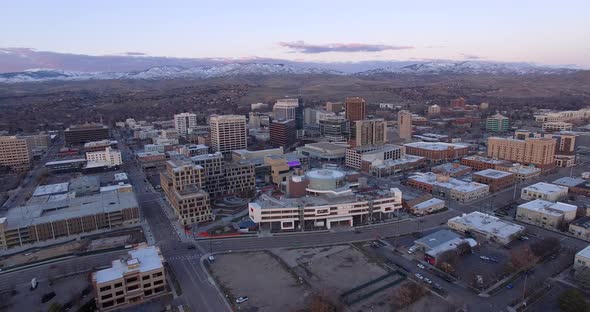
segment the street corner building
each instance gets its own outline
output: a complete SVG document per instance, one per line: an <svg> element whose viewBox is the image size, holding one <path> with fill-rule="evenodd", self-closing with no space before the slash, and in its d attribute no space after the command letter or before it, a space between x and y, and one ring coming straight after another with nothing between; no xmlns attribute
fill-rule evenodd
<svg viewBox="0 0 590 312"><path fill-rule="evenodd" d="M324 229L330 229L336 226L356 226L392 216L402 209L402 192L397 188L375 191L364 191L358 188L358 183L351 182L346 172L330 169L311 170L304 175L291 177L287 186L287 195L279 198L264 194L258 197L256 201L249 203L249 215L251 219L262 227L267 227L272 231L285 231Z"/></svg>
<svg viewBox="0 0 590 312"><path fill-rule="evenodd" d="M163 258L158 247L154 246L148 246L144 243L135 247L122 259L114 260L110 268L97 271L92 273L92 281L94 290L96 297L96 306L101 311L109 311L123 308L138 304L166 294L166 275L163 263Z"/></svg>

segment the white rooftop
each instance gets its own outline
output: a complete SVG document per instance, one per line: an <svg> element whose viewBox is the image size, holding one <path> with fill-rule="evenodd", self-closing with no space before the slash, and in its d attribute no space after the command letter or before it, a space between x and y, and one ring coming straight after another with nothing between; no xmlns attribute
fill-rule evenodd
<svg viewBox="0 0 590 312"><path fill-rule="evenodd" d="M566 177L562 177L552 182L552 183L563 186L572 187L582 184L586 182L586 180L578 178Z"/></svg>
<svg viewBox="0 0 590 312"><path fill-rule="evenodd" d="M573 212L577 211L577 206L569 204L558 202L555 203L541 199L537 199L532 201L519 205L519 209L520 208L542 212L544 213L558 216L568 212Z"/></svg>
<svg viewBox="0 0 590 312"><path fill-rule="evenodd" d="M589 245L577 253L576 256L581 256L581 257L590 259L590 245Z"/></svg>
<svg viewBox="0 0 590 312"><path fill-rule="evenodd" d="M61 183L53 184L38 186L35 190L33 194L33 196L39 196L50 195L54 194L67 193L69 188L69 182L64 182L66 183Z"/></svg>
<svg viewBox="0 0 590 312"><path fill-rule="evenodd" d="M467 147L466 145L451 143L437 142L412 142L414 143L410 143L404 144L404 146L424 149L436 151L446 150L450 148L460 149L464 148L468 148Z"/></svg>
<svg viewBox="0 0 590 312"><path fill-rule="evenodd" d="M550 193L554 193L567 192L568 188L566 187L548 183L543 182L539 182L539 183L534 184L524 188L523 190L531 191L546 194Z"/></svg>
<svg viewBox="0 0 590 312"><path fill-rule="evenodd" d="M428 200L427 200L418 204L412 207L415 209L421 210L422 209L426 209L432 206L432 205L436 205L444 202L445 201L437 198L433 198Z"/></svg>
<svg viewBox="0 0 590 312"><path fill-rule="evenodd" d="M454 189L463 192L470 192L485 188L489 188L489 186L485 184L474 182L466 182L458 179L450 178L447 182L443 181L437 181L436 178L437 174L430 172L428 173L423 173L419 174L409 177L409 179L428 184L433 185L440 187L450 189Z"/></svg>
<svg viewBox="0 0 590 312"><path fill-rule="evenodd" d="M116 260L112 262L112 267L110 268L101 270L94 273L96 281L99 284L122 278L126 272L138 271L142 273L162 268L162 259L158 248L154 246L138 246L135 250L129 251L130 259L126 261L122 260Z"/></svg>
<svg viewBox="0 0 590 312"><path fill-rule="evenodd" d="M507 169L511 172L519 174L525 174L525 175L534 173L541 172L541 169L536 167L530 166L514 166Z"/></svg>
<svg viewBox="0 0 590 312"><path fill-rule="evenodd" d="M492 234L498 237L508 238L524 230L522 226L504 221L496 217L476 211L469 214L465 214L453 218L449 220L449 224L453 222L465 225L467 228L481 233Z"/></svg>
<svg viewBox="0 0 590 312"><path fill-rule="evenodd" d="M506 177L512 175L512 173L508 172L491 169L487 169L473 173L476 175L487 177L487 178L498 179Z"/></svg>
<svg viewBox="0 0 590 312"><path fill-rule="evenodd" d="M129 179L128 178L127 174L123 172L124 173L115 173L114 176L115 181L125 180Z"/></svg>

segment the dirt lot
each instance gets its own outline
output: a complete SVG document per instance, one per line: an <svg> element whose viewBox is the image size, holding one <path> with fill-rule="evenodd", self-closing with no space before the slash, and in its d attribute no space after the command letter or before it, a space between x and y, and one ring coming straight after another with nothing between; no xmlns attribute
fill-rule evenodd
<svg viewBox="0 0 590 312"><path fill-rule="evenodd" d="M330 247L300 249L280 250L272 251L280 257L312 286L316 291L325 293L333 299L337 300L341 294L358 286L389 273L385 268L367 258L362 252L349 245L341 245ZM390 311L390 300L394 287L379 292L372 296L349 307L351 311ZM391 280L401 278L394 275Z"/></svg>
<svg viewBox="0 0 590 312"><path fill-rule="evenodd" d="M236 253L217 255L214 263L210 266L210 270L222 289L233 304L238 296L248 296L250 300L239 305L240 311L295 311L306 307L306 300L312 293L305 284L298 281L295 275L290 272L286 266L270 253L262 252L251 252L249 253Z"/></svg>

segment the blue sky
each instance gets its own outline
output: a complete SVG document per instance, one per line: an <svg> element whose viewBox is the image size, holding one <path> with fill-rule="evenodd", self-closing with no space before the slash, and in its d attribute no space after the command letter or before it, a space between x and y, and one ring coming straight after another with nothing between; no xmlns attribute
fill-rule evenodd
<svg viewBox="0 0 590 312"><path fill-rule="evenodd" d="M0 47L25 47L39 50L96 55L139 52L155 56L240 58L265 57L297 60L336 61L435 59L475 59L505 61L520 61L559 65L572 63L590 69L590 1L504 1L500 0L442 1L336 1L308 0L288 1L126 1L101 0L97 1L53 1L0 0L1 10Z"/></svg>

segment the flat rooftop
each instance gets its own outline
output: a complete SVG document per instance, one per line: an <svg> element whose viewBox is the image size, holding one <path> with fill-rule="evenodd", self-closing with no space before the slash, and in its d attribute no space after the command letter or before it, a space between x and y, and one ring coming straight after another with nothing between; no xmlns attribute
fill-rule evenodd
<svg viewBox="0 0 590 312"><path fill-rule="evenodd" d="M39 196L50 195L67 193L69 189L69 182L66 182L62 183L53 184L38 186L35 190L32 196L34 197Z"/></svg>
<svg viewBox="0 0 590 312"><path fill-rule="evenodd" d="M540 199L537 199L532 201L522 204L517 207L521 208L525 208L524 209L536 211L557 216L561 215L568 212L576 212L578 207L577 206L559 202L554 203L552 202Z"/></svg>
<svg viewBox="0 0 590 312"><path fill-rule="evenodd" d="M348 145L342 144L338 144L326 142L319 142L317 143L312 143L306 144L301 148L308 148L316 150L320 149L322 150L335 151L347 149Z"/></svg>
<svg viewBox="0 0 590 312"><path fill-rule="evenodd" d="M418 204L413 206L414 209L418 209L419 210L423 209L427 209L433 205L437 205L441 203L445 204L445 201L437 198L433 198L428 200L427 200Z"/></svg>
<svg viewBox="0 0 590 312"><path fill-rule="evenodd" d="M469 214L465 214L453 218L449 220L449 223L453 222L465 225L468 228L479 232L492 234L499 237L508 238L511 236L523 231L525 229L522 226L504 221L496 217L476 211Z"/></svg>
<svg viewBox="0 0 590 312"><path fill-rule="evenodd" d="M118 211L125 209L138 207L138 202L133 192L122 193L114 192L105 192L99 194L88 196L73 198L68 198L64 200L49 201L45 203L16 207L9 210L6 215L8 229L11 229L52 222L72 218L78 218L78 217Z"/></svg>
<svg viewBox="0 0 590 312"><path fill-rule="evenodd" d="M385 168L397 166L406 164L415 163L425 159L424 157L409 155L406 154L404 157L397 159L390 159L386 160L379 164L373 166L377 168Z"/></svg>
<svg viewBox="0 0 590 312"><path fill-rule="evenodd" d="M430 172L428 173L424 173L411 176L408 178L419 182L449 189L453 189L464 192L469 192L474 191L485 188L489 190L489 186L485 184L474 182L466 182L458 179L450 178L447 182L443 181L437 181L436 178L437 174Z"/></svg>
<svg viewBox="0 0 590 312"><path fill-rule="evenodd" d="M292 208L317 206L334 205L364 201L367 201L373 199L393 196L392 192L388 190L379 190L379 191L356 193L349 192L341 194L334 194L328 193L316 196L314 195L305 196L297 198L288 198L284 197L279 199L265 195L260 196L255 202L257 204L263 209L278 208Z"/></svg>
<svg viewBox="0 0 590 312"><path fill-rule="evenodd" d="M487 169L485 170L479 171L472 174L494 179L498 179L510 176L514 175L513 174L513 173L502 171L491 169Z"/></svg>
<svg viewBox="0 0 590 312"><path fill-rule="evenodd" d="M80 163L84 163L88 161L85 159L67 159L69 160L65 160L51 161L46 163L45 166L59 165L63 164Z"/></svg>
<svg viewBox="0 0 590 312"><path fill-rule="evenodd" d="M461 236L450 230L440 230L414 241L414 244L421 244L431 249L436 247L446 242L448 242L461 237Z"/></svg>
<svg viewBox="0 0 590 312"><path fill-rule="evenodd" d="M461 144L452 143L436 142L414 142L412 143L408 143L404 144L404 146L409 147L411 147L423 149L434 151L439 151L446 150L450 148L459 149L467 148L468 146Z"/></svg>
<svg viewBox="0 0 590 312"><path fill-rule="evenodd" d="M531 166L513 166L507 169L510 170L508 171L518 174L522 174L527 175L529 174L540 173L542 170L539 168Z"/></svg>
<svg viewBox="0 0 590 312"><path fill-rule="evenodd" d="M580 256L584 258L590 259L590 245L589 245L577 253L576 256Z"/></svg>
<svg viewBox="0 0 590 312"><path fill-rule="evenodd" d="M539 183L534 184L524 188L522 189L524 190L537 192L545 194L552 193L567 192L569 188L562 186L543 182L539 182Z"/></svg>
<svg viewBox="0 0 590 312"><path fill-rule="evenodd" d="M468 170L472 168L471 167L458 164L459 163L447 163L439 165L438 165L432 168L434 170L438 170L451 173L455 173L460 172L464 170Z"/></svg>
<svg viewBox="0 0 590 312"><path fill-rule="evenodd" d="M475 155L471 156L467 156L462 159L476 161L492 164L505 164L510 163L509 161L496 159L489 158L484 156Z"/></svg>
<svg viewBox="0 0 590 312"><path fill-rule="evenodd" d="M562 186L570 187L574 187L583 184L585 185L587 182L586 180L579 178L566 177L562 177L552 182L554 184Z"/></svg>
<svg viewBox="0 0 590 312"><path fill-rule="evenodd" d="M140 247L128 252L130 260L123 260L119 259L112 262L112 267L95 272L94 276L98 284L104 283L122 278L127 272L139 271L140 273L149 272L163 267L163 260L157 247L153 246L146 247L141 245Z"/></svg>

